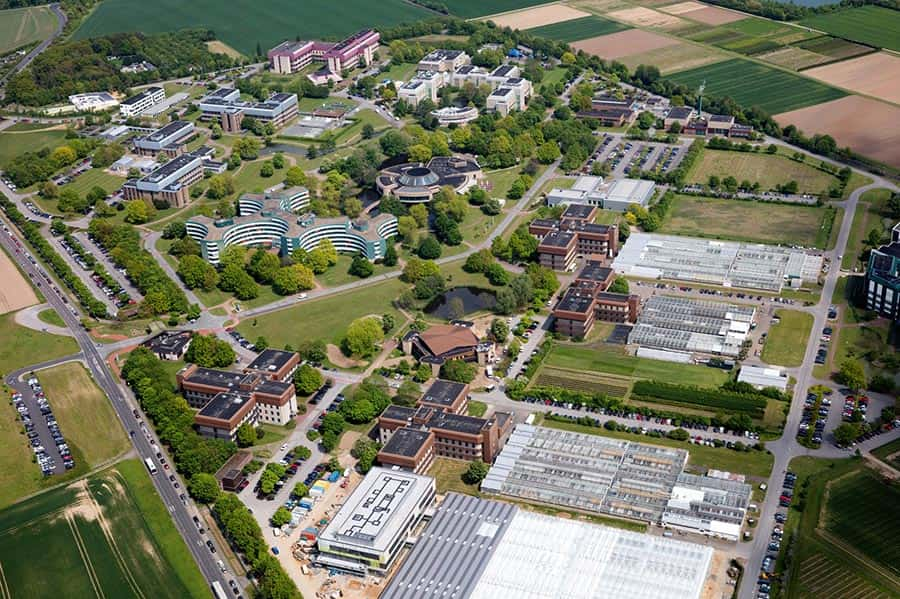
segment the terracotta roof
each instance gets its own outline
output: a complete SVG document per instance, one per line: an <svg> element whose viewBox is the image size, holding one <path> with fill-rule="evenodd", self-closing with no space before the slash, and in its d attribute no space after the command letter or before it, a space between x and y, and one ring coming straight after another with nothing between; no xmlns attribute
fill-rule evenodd
<svg viewBox="0 0 900 599"><path fill-rule="evenodd" d="M425 331L420 333L420 338L427 346L434 355L440 355L460 347L466 347L478 345L478 339L474 333L468 328L450 325L435 325Z"/></svg>

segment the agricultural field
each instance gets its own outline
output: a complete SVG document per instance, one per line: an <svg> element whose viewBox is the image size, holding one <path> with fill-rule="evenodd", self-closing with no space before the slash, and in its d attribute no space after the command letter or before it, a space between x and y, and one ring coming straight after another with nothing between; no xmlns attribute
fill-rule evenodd
<svg viewBox="0 0 900 599"><path fill-rule="evenodd" d="M57 19L48 6L33 6L25 8L18 8L0 11L0 54L4 54L30 44L42 41L50 37L56 29Z"/></svg>
<svg viewBox="0 0 900 599"><path fill-rule="evenodd" d="M741 59L734 59L669 75L670 79L696 89L704 80L706 84L706 94L719 97L726 96L745 106L758 106L769 113L774 114L825 102L846 96L845 92L784 71Z"/></svg>
<svg viewBox="0 0 900 599"><path fill-rule="evenodd" d="M813 318L811 314L794 310L781 309L776 311L774 315L781 320L771 326L760 358L768 364L786 367L796 367L802 364L813 323Z"/></svg>
<svg viewBox="0 0 900 599"><path fill-rule="evenodd" d="M783 126L793 124L803 131L810 133L814 132L831 135L837 142L840 147L848 147L857 152L889 165L900 168L900 128L883 126L884 123L900 123L900 107L868 98L851 95L829 102L788 111L774 116L775 120ZM861 113L867 115L866 121L861 124L858 117Z"/></svg>
<svg viewBox="0 0 900 599"><path fill-rule="evenodd" d="M628 29L626 25L596 16L589 16L547 25L527 30L533 35L565 43L570 43L575 41Z"/></svg>
<svg viewBox="0 0 900 599"><path fill-rule="evenodd" d="M900 12L886 8L875 6L864 6L847 10L843 10L815 16L802 20L800 24L846 39L877 47L900 51Z"/></svg>
<svg viewBox="0 0 900 599"><path fill-rule="evenodd" d="M691 0L659 7L659 10L695 21L710 25L719 25L745 19L746 15L742 13L711 6Z"/></svg>
<svg viewBox="0 0 900 599"><path fill-rule="evenodd" d="M140 462L129 459L114 468L64 487L55 489L0 512L0 557L4 596L44 599L98 597L160 597L164 598L209 597L208 588Z"/></svg>
<svg viewBox="0 0 900 599"><path fill-rule="evenodd" d="M798 46L789 46L756 56L759 59L792 70L798 71L818 65L831 60L829 57L810 51Z"/></svg>
<svg viewBox="0 0 900 599"><path fill-rule="evenodd" d="M587 372L549 366L542 366L539 371L534 382L534 386L549 386L563 388L586 393L599 393L618 398L625 398L630 390L632 380L627 377Z"/></svg>
<svg viewBox="0 0 900 599"><path fill-rule="evenodd" d="M816 246L818 234L823 224L826 209L819 207L767 203L763 202L678 195L660 229L660 233L770 244L799 244L809 247Z"/></svg>
<svg viewBox="0 0 900 599"><path fill-rule="evenodd" d="M506 12L546 3L546 0L491 0L491 2L485 2L478 0L445 0L444 3L448 8L452 15L467 19Z"/></svg>
<svg viewBox="0 0 900 599"><path fill-rule="evenodd" d="M601 344L579 345L557 344L545 359L542 365L555 368L635 379L660 380L674 383L707 387L718 387L727 380L727 374L722 370L699 365L671 363L628 355L623 350Z"/></svg>
<svg viewBox="0 0 900 599"><path fill-rule="evenodd" d="M95 383L83 365L77 362L69 362L39 372L39 378L56 416L70 446L77 448L87 463L92 466L110 460L127 450L129 446L125 433L107 397ZM103 422L103 426L96 425Z"/></svg>
<svg viewBox="0 0 900 599"><path fill-rule="evenodd" d="M690 25L690 22L675 16L647 8L643 7L630 7L607 13L609 17L635 26L660 29L670 31L678 29L682 29Z"/></svg>
<svg viewBox="0 0 900 599"><path fill-rule="evenodd" d="M0 314L5 314L38 303L38 298L34 288L5 250L0 250L0 280L4 281L0 292Z"/></svg>
<svg viewBox="0 0 900 599"><path fill-rule="evenodd" d="M0 133L0 166L4 165L13 158L27 151L36 151L42 148L52 148L61 143L65 137L65 128L45 127L38 130L31 129L24 131L15 131L5 130Z"/></svg>
<svg viewBox="0 0 900 599"><path fill-rule="evenodd" d="M814 78L822 82L900 105L900 68L900 57L886 52L879 52L807 70L804 75Z"/></svg>
<svg viewBox="0 0 900 599"><path fill-rule="evenodd" d="M831 184L837 180L834 176L806 164L798 162L784 156L762 153L704 149L701 158L691 170L687 180L692 183L705 184L713 174L721 179L732 175L739 182L746 180L752 183L759 183L761 191L773 190L778 186L793 180L798 183L798 192L816 194L826 192Z"/></svg>
<svg viewBox="0 0 900 599"><path fill-rule="evenodd" d="M784 596L806 599L884 599L900 595L900 586L897 582L897 545L894 541L898 522L896 515L898 490L882 483L877 475L860 462L852 459L830 460L801 457L793 459L789 468L798 474L796 488L807 488L801 510L794 507L790 508L782 545L782 555L790 547L791 563L785 583ZM778 560L778 571L785 571L783 556Z"/></svg>
<svg viewBox="0 0 900 599"><path fill-rule="evenodd" d="M75 32L74 39L81 39L123 31L140 31L147 34L170 31L192 27L204 27L215 31L217 38L244 55L255 55L257 43L265 50L287 39L329 39L341 37L367 27L388 27L404 22L414 22L435 14L426 9L402 0L384 0L374 3L363 0L348 0L336 3L325 0L311 0L304 2L294 2L290 0L270 0L263 5L253 0L235 0L229 3L229 10L223 11L219 0L198 0L188 3L177 0L160 0L151 3L140 0L109 0L98 6ZM486 9L485 3L476 3L471 0L460 0L457 4L465 8ZM504 0L515 8L529 3L513 0Z"/></svg>
<svg viewBox="0 0 900 599"><path fill-rule="evenodd" d="M676 71L691 69L728 59L728 55L715 48L686 41L679 41L671 45L653 50L631 54L618 59L632 70L642 64L656 66L662 74L668 74Z"/></svg>
<svg viewBox="0 0 900 599"><path fill-rule="evenodd" d="M635 54L648 52L668 47L678 43L675 39L639 29L629 29L615 33L578 41L572 44L572 48L606 59L618 59Z"/></svg>
<svg viewBox="0 0 900 599"><path fill-rule="evenodd" d="M838 38L827 36L820 36L796 44L797 47L819 54L834 60L840 60L867 53L872 51L871 47L854 43Z"/></svg>
<svg viewBox="0 0 900 599"><path fill-rule="evenodd" d="M591 14L563 4L547 4L533 8L499 14L488 19L493 22L499 27L508 27L512 29L529 29L586 17Z"/></svg>

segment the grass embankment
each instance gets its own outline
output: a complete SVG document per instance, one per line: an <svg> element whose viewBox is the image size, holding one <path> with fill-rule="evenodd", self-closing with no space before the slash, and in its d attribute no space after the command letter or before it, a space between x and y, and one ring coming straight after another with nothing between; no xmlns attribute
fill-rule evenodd
<svg viewBox="0 0 900 599"><path fill-rule="evenodd" d="M46 309L38 313L38 318L43 322L52 326L65 327L66 325L64 321L54 309L50 308L51 309Z"/></svg>
<svg viewBox="0 0 900 599"><path fill-rule="evenodd" d="M802 364L813 323L813 318L811 314L794 310L780 309L774 313L781 320L771 326L760 358L769 364L787 367L794 367Z"/></svg>

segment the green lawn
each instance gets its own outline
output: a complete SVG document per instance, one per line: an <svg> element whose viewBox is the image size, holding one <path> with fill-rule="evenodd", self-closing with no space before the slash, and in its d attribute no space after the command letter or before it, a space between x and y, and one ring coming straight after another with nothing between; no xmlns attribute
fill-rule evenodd
<svg viewBox="0 0 900 599"><path fill-rule="evenodd" d="M866 191L861 197L853 217L852 226L843 258L841 262L841 269L852 270L858 269L861 273L866 266L859 260L865 249L864 240L872 229L878 229L884 231L885 235L894 222L885 216L884 204L890 196L890 192L884 188Z"/></svg>
<svg viewBox="0 0 900 599"><path fill-rule="evenodd" d="M468 415L476 417L482 417L486 413L488 405L483 402L478 401L474 400L470 400L468 404L467 411Z"/></svg>
<svg viewBox="0 0 900 599"><path fill-rule="evenodd" d="M0 373L5 374L18 368L72 354L78 352L78 347L73 338L45 333L17 325L14 319L14 314L0 315L0 337L3 341L0 345Z"/></svg>
<svg viewBox="0 0 900 599"><path fill-rule="evenodd" d="M67 189L73 190L83 197L91 189L96 186L103 188L106 193L110 194L119 189L125 182L125 178L109 174L102 169L93 168L80 175L72 182L60 188L60 191Z"/></svg>
<svg viewBox="0 0 900 599"><path fill-rule="evenodd" d="M893 351L888 343L889 332L889 326L882 321L876 321L869 323L864 323L857 326L844 326L837 331L837 343L833 345L833 357L832 362L836 370L843 361L849 358L862 360L866 366L868 375L877 375L877 371L865 357L871 354L877 356L882 353Z"/></svg>
<svg viewBox="0 0 900 599"><path fill-rule="evenodd" d="M63 327L67 326L63 320L55 310L51 308L38 312L38 317L41 321L54 326Z"/></svg>
<svg viewBox="0 0 900 599"><path fill-rule="evenodd" d="M519 175L519 169L516 167L510 167L510 168L485 172L485 175L488 181L492 184L492 188L489 192L492 198L505 199L506 195L512 184Z"/></svg>
<svg viewBox="0 0 900 599"><path fill-rule="evenodd" d="M822 207L769 203L743 200L710 198L677 195L660 229L661 233L771 244L800 244L808 247L817 245L819 233L823 226L826 209Z"/></svg>
<svg viewBox="0 0 900 599"><path fill-rule="evenodd" d="M74 33L74 39L84 39L124 31L138 31L148 34L197 27L213 30L218 38L246 56L254 56L258 43L264 51L287 39L339 39L366 27L382 29L406 22L412 22L431 17L434 13L402 0L384 0L374 4L363 0L346 0L342 2L270 0L263 5L249 0L237 0L228 3L228 11L223 11L220 0L198 0L186 4L179 0L161 0L151 3L134 0L109 0L98 6Z"/></svg>
<svg viewBox="0 0 900 599"><path fill-rule="evenodd" d="M19 132L0 131L0 165L4 165L18 155L27 151L35 151L45 148L53 148L62 143L65 138L65 129L45 129L33 131Z"/></svg>
<svg viewBox="0 0 900 599"><path fill-rule="evenodd" d="M544 419L542 426L587 434L591 434L655 445L684 449L689 452L688 468L697 471L704 471L708 469L716 469L743 474L761 479L769 477L773 464L773 456L765 451L741 452L725 448L719 448L695 445L664 438L653 438L634 433L611 431L601 428L566 422Z"/></svg>
<svg viewBox="0 0 900 599"><path fill-rule="evenodd" d="M780 318L780 322L773 324L769 331L761 356L762 360L769 364L787 367L793 367L802 365L808 339L813 323L813 318L811 314L794 310L781 309L774 313Z"/></svg>
<svg viewBox="0 0 900 599"><path fill-rule="evenodd" d="M878 47L887 48L896 51L900 51L900 13L895 10L877 6L864 6L845 10L841 10L814 16L800 21L803 25L827 32L838 37Z"/></svg>
<svg viewBox="0 0 900 599"><path fill-rule="evenodd" d="M728 376L724 370L699 365L675 363L636 357L627 354L619 348L602 344L584 345L573 345L558 343L543 362L548 365L574 370L600 372L606 374L630 377L636 379L656 380L680 384L708 387L718 387L726 381Z"/></svg>
<svg viewBox="0 0 900 599"><path fill-rule="evenodd" d="M746 107L758 106L770 114L776 114L844 97L846 93L840 90L792 73L740 58L736 58L714 64L677 72L666 77L694 89L706 82L705 95L716 97L730 97L739 104Z"/></svg>
<svg viewBox="0 0 900 599"><path fill-rule="evenodd" d="M0 11L0 54L4 54L27 45L49 38L56 29L57 21L56 17L48 6L33 6L25 8L18 8Z"/></svg>
<svg viewBox="0 0 900 599"><path fill-rule="evenodd" d="M89 465L93 466L115 457L127 450L129 446L125 433L105 393L98 387L82 364L74 362L69 362L38 372L39 378L70 447L77 447Z"/></svg>
<svg viewBox="0 0 900 599"><path fill-rule="evenodd" d="M363 289L339 294L316 300L308 300L286 309L242 321L237 329L248 339L254 340L263 335L272 347L282 347L286 344L297 346L303 341L323 339L330 343L339 344L350 322L359 317L370 315L392 314L398 320L403 317L391 304L408 285L395 278L388 281L372 284Z"/></svg>
<svg viewBox="0 0 900 599"><path fill-rule="evenodd" d="M763 153L704 149L700 158L687 176L690 183L707 184L712 174L722 179L731 175L740 183L745 180L751 183L759 183L762 190L774 190L777 185L785 184L792 180L797 182L800 193L820 194L828 191L829 186L836 181L836 177L803 163L798 162L781 155L771 155Z"/></svg>
<svg viewBox="0 0 900 599"><path fill-rule="evenodd" d="M427 474L435 479L437 493L443 494L452 491L459 493L479 497L480 493L478 489L478 485L471 485L464 483L461 477L466 471L468 467L468 463L464 461L445 458L435 458L435 459Z"/></svg>
<svg viewBox="0 0 900 599"><path fill-rule="evenodd" d="M416 71L416 64L412 63L404 63L397 65L392 65L388 70L383 73L378 74L376 78L380 82L385 79L388 79L395 82L409 80Z"/></svg>
<svg viewBox="0 0 900 599"><path fill-rule="evenodd" d="M316 280L325 287L336 287L348 283L361 280L360 278L348 272L352 262L352 256L348 255L339 255L337 264L329 269L324 273L316 276ZM392 270L398 270L400 267L387 267L380 263L374 265L374 271L372 276L378 276Z"/></svg>
<svg viewBox="0 0 900 599"><path fill-rule="evenodd" d="M376 131L384 130L390 127L386 120L380 116L377 112L369 109L363 109L358 112L349 120L349 124L336 131L334 138L336 144L341 145L354 144L362 139L362 130L366 124L371 124ZM325 139L324 135L321 139Z"/></svg>

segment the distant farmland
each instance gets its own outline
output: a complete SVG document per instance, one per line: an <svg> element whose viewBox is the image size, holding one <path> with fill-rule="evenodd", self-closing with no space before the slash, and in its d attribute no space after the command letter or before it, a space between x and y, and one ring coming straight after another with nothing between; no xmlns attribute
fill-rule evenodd
<svg viewBox="0 0 900 599"><path fill-rule="evenodd" d="M549 0L492 0L488 1L480 0L444 0L444 3L453 15L467 19L506 12L543 4L547 4Z"/></svg>
<svg viewBox="0 0 900 599"><path fill-rule="evenodd" d="M47 6L32 6L34 7L12 9L0 11L0 52L5 53L38 41L49 38L55 30L57 22L56 17Z"/></svg>
<svg viewBox="0 0 900 599"><path fill-rule="evenodd" d="M540 37L567 43L628 29L628 26L597 16L589 16L529 29L527 33Z"/></svg>
<svg viewBox="0 0 900 599"><path fill-rule="evenodd" d="M672 80L686 85L696 90L702 82L706 82L705 95L722 97L727 96L746 107L758 106L772 115L840 98L847 95L842 91L794 74L741 59L733 59L718 63L675 73L667 77Z"/></svg>
<svg viewBox="0 0 900 599"><path fill-rule="evenodd" d="M847 10L837 11L802 20L801 24L826 32L835 36L870 45L900 51L900 11L874 6L866 6Z"/></svg>
<svg viewBox="0 0 900 599"><path fill-rule="evenodd" d="M139 31L145 33L157 33L192 27L208 28L214 31L218 39L246 55L254 56L258 43L264 51L286 39L302 38L317 39L337 39L367 27L389 27L405 22L414 22L428 17L434 13L403 0L380 0L376 3L365 0L344 0L337 2L322 0L307 0L300 2L289 0L230 0L225 8L220 0L195 0L188 2L177 0L158 0L151 2L140 0L104 0L74 34L79 39L125 31Z"/></svg>

